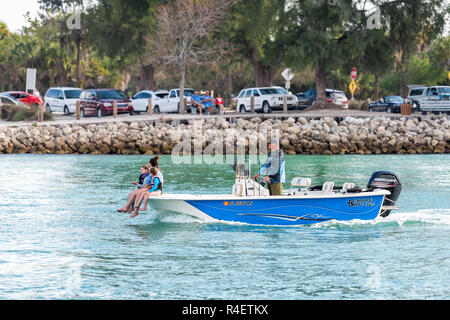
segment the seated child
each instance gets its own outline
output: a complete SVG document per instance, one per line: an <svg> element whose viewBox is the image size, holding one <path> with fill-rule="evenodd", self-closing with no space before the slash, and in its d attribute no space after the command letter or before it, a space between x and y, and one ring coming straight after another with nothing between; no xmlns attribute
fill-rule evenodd
<svg viewBox="0 0 450 320"><path fill-rule="evenodd" d="M145 181L146 179L149 175L149 168L147 165L143 165L140 169L141 173L138 179L138 182L134 181L131 183L137 186L137 189L131 192L128 196L128 201L126 205L116 211L121 212L125 212L134 210L134 201L136 197L140 190L141 189L145 186Z"/></svg>

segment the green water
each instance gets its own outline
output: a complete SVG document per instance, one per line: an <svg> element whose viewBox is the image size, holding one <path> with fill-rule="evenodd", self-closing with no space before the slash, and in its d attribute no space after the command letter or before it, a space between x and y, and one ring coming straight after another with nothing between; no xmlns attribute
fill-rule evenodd
<svg viewBox="0 0 450 320"><path fill-rule="evenodd" d="M41 155L0 155L0 213L2 220L0 228L0 299L446 299L450 298L450 155L314 156L287 156L287 180L300 176L312 178L314 186L328 180L340 184L351 181L364 187L373 171L390 170L399 174L403 185L400 201L401 209L387 218L373 221L328 222L307 227L286 228L239 225L223 223L205 223L183 215L159 216L150 210L134 219L114 211L125 202L128 193L134 189L130 182L137 179L140 166L148 161L147 156ZM179 165L171 163L170 157L161 157L166 193L230 193L234 174L227 165Z"/></svg>

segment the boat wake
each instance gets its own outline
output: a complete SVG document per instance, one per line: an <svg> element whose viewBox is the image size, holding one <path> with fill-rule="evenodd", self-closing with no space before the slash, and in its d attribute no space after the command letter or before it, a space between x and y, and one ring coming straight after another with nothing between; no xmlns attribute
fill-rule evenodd
<svg viewBox="0 0 450 320"><path fill-rule="evenodd" d="M155 223L161 223L180 224L201 223L210 223L210 221L207 221L203 220L187 215L176 213L168 213L166 212L161 214L157 213L153 213L152 216L151 216Z"/></svg>
<svg viewBox="0 0 450 320"><path fill-rule="evenodd" d="M429 225L446 226L450 226L450 209L422 209L414 212L397 212L392 214L385 218L379 217L373 220L362 220L340 221L333 220L314 224L307 226L309 228L361 228L384 227L409 226ZM187 215L172 213L166 213L162 214L152 213L150 218L156 223L183 224L209 224L213 223L237 225L246 225L246 223L225 221L209 221L203 220Z"/></svg>
<svg viewBox="0 0 450 320"><path fill-rule="evenodd" d="M392 214L385 218L379 217L373 220L365 221L361 220L341 221L329 221L309 226L312 228L335 228L356 227L393 226L407 226L430 225L450 226L450 209L422 209L414 212L397 212Z"/></svg>

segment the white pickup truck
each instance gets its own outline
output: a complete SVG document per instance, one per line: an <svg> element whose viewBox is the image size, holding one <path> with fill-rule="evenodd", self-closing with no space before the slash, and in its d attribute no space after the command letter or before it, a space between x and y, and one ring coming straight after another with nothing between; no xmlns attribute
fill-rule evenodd
<svg viewBox="0 0 450 320"><path fill-rule="evenodd" d="M158 107L159 110L166 112L179 112L180 102L180 89L171 89L167 97L162 99L159 99L157 105L155 104L154 108ZM191 98L194 94L195 90L190 88L184 88L184 95L186 98L186 112L190 112L191 106Z"/></svg>
<svg viewBox="0 0 450 320"><path fill-rule="evenodd" d="M432 112L436 114L443 112L450 113L450 86L432 86L426 87L411 88L408 98L411 102L415 110L420 111L424 114L428 112Z"/></svg>

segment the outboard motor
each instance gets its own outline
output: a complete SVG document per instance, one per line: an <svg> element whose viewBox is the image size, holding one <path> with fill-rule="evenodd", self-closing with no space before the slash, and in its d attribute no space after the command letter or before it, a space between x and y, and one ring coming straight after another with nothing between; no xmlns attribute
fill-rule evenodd
<svg viewBox="0 0 450 320"><path fill-rule="evenodd" d="M382 207L387 209L382 210L381 217L387 217L391 212L399 197L402 189L402 185L401 184L398 176L394 173L386 171L379 171L373 173L368 183L368 190L372 191L376 189L383 189L388 190L391 194L386 196L383 203Z"/></svg>

